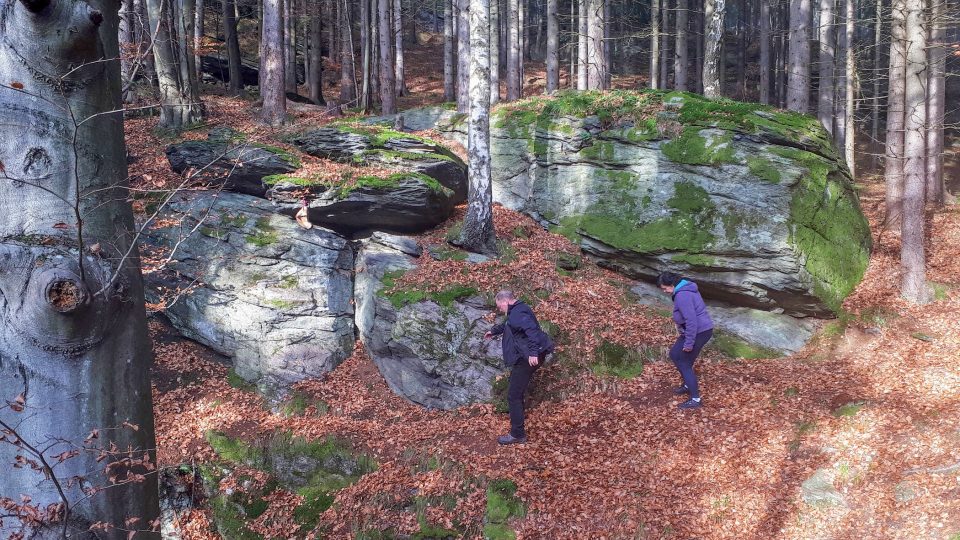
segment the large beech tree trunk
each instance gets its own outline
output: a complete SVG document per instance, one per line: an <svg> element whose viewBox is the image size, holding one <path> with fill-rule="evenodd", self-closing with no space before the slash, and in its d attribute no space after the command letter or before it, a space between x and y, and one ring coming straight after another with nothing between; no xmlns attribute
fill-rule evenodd
<svg viewBox="0 0 960 540"><path fill-rule="evenodd" d="M266 124L272 126L279 126L284 123L286 115L285 80L285 62L283 32L282 0L263 0L263 9L261 43L260 76L260 91L263 102L261 120Z"/></svg>
<svg viewBox="0 0 960 540"><path fill-rule="evenodd" d="M66 0L6 0L0 10L0 176L0 403L14 402L22 395L24 411L0 406L0 421L15 428L24 442L42 451L51 464L58 463L54 456L77 447L122 450L101 461L96 451L82 452L56 465L52 475L28 467L13 468L17 454L34 459L8 435L0 444L0 495L20 504L22 494L43 512L63 502L55 484L58 480L70 508L65 535L83 539L90 525L100 521L115 528L97 532L97 538L120 540L126 538L126 519L135 519L133 528L149 530L159 515L149 366L151 358L133 216L128 196L118 51L119 2ZM25 536L34 539L64 538L61 522ZM120 479L147 473L140 481L113 485L104 470L111 464ZM0 528L0 537L7 538L20 526L16 519L7 517ZM105 488L80 505L84 487ZM122 464L128 447L141 465ZM137 538L160 538L158 533L137 533ZM86 479L83 483L67 481L76 475ZM97 429L97 439L87 439Z"/></svg>
<svg viewBox="0 0 960 540"><path fill-rule="evenodd" d="M470 46L469 109L468 151L469 157L469 181L468 204L459 244L469 250L482 253L495 253L496 249L492 210L492 187L491 178L489 105L490 99L489 0L470 0L469 7Z"/></svg>

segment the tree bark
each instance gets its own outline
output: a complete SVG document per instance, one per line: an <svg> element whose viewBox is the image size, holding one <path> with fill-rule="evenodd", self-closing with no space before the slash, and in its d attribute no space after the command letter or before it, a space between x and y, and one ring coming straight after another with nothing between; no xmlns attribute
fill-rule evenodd
<svg viewBox="0 0 960 540"><path fill-rule="evenodd" d="M394 38L395 50L395 71L397 92L400 97L409 94L405 84L405 75L403 33L402 0L393 0L392 4Z"/></svg>
<svg viewBox="0 0 960 540"><path fill-rule="evenodd" d="M592 90L599 90L604 88L606 77L606 62L603 48L604 24L604 0L587 0L588 32L588 59L589 63L588 78L588 88Z"/></svg>
<svg viewBox="0 0 960 540"><path fill-rule="evenodd" d="M490 35L489 44L490 50L489 54L490 68L490 102L491 106L497 104L500 100L500 9L498 0L491 0L489 9L490 13Z"/></svg>
<svg viewBox="0 0 960 540"><path fill-rule="evenodd" d="M879 150L876 150L879 146L880 102L881 83L882 55L881 47L882 37L882 0L876 0L875 6L874 33L874 64L873 69L879 72L873 78L873 94L871 100L872 111L871 134L871 148L875 149L873 153L873 164L875 168L879 168Z"/></svg>
<svg viewBox="0 0 960 540"><path fill-rule="evenodd" d="M135 29L136 19L136 14L134 10L134 0L122 0L122 7L120 13L119 45L121 68L121 79L124 87L128 86L131 82L134 75L134 63L136 58L133 52L136 48L136 33ZM127 101L126 94L123 101Z"/></svg>
<svg viewBox="0 0 960 540"><path fill-rule="evenodd" d="M723 24L725 5L725 0L705 0L705 11L706 32L705 41L703 75L704 96L711 98L717 98L721 96L721 86L718 63L723 60L720 56L720 51L723 38Z"/></svg>
<svg viewBox="0 0 960 540"><path fill-rule="evenodd" d="M316 105L325 105L322 86L323 65L322 52L322 27L321 23L322 11L322 6L320 0L311 0L309 6L310 13L309 24L310 31L309 36L309 70L308 77L309 97Z"/></svg>
<svg viewBox="0 0 960 540"><path fill-rule="evenodd" d="M674 86L677 90L684 91L688 89L687 84L687 75L689 70L688 59L687 27L688 25L688 5L687 0L677 0L676 27L675 58L674 69L675 73Z"/></svg>
<svg viewBox="0 0 960 540"><path fill-rule="evenodd" d="M770 7L770 0L760 0L760 64L759 68L760 86L760 94L759 99L762 104L771 104L770 95L771 83L770 79L771 69L771 50L770 36L771 32Z"/></svg>
<svg viewBox="0 0 960 540"><path fill-rule="evenodd" d="M787 88L787 109L805 113L809 111L810 78L810 46L809 42L811 15L810 0L790 0L789 58Z"/></svg>
<svg viewBox="0 0 960 540"><path fill-rule="evenodd" d="M834 131L835 103L835 85L834 76L836 56L835 5L835 0L820 0L820 14L818 34L819 50L818 118L826 131L832 135Z"/></svg>
<svg viewBox="0 0 960 540"><path fill-rule="evenodd" d="M198 82L202 82L202 68L201 55L205 33L205 8L206 10L205 0L196 0L194 30L194 44L195 58L194 67L196 75L195 76Z"/></svg>
<svg viewBox="0 0 960 540"><path fill-rule="evenodd" d="M470 41L469 18L469 9L471 0L457 0L458 4L457 48L457 111L467 114L469 110L469 88L470 66Z"/></svg>
<svg viewBox="0 0 960 540"><path fill-rule="evenodd" d="M283 32L285 67L285 88L286 92L297 93L298 82L297 77L298 66L296 42L297 38L296 27L296 11L294 5L295 0L281 0L283 4Z"/></svg>
<svg viewBox="0 0 960 540"><path fill-rule="evenodd" d="M856 133L855 117L857 78L854 43L856 15L855 0L845 0L845 61L846 71L845 78L844 137L844 154L852 177L856 178L856 162L855 155Z"/></svg>
<svg viewBox="0 0 960 540"><path fill-rule="evenodd" d="M546 55L546 93L551 94L559 88L559 39L558 0L547 0L547 32Z"/></svg>
<svg viewBox="0 0 960 540"><path fill-rule="evenodd" d="M651 34L650 57L650 88L656 89L661 87L659 76L660 22L660 0L652 0L651 7Z"/></svg>
<svg viewBox="0 0 960 540"><path fill-rule="evenodd" d="M340 106L352 106L357 98L356 92L355 65L354 52L350 19L350 5L347 0L341 0L338 4L341 29L339 33L341 70L340 79Z"/></svg>
<svg viewBox="0 0 960 540"><path fill-rule="evenodd" d="M40 515L62 502L57 483L71 507L65 523L47 523L48 528L27 532L26 538L87 538L91 524L100 522L110 527L97 532L98 539L119 540L126 538L127 519L136 518L137 527L149 530L159 515L154 429L149 372L152 358L128 187L123 126L118 38L120 2L93 0L72 2L24 1L6 3L0 13L0 72L5 89L0 89L0 210L0 380L0 400L7 405L22 395L24 410L18 413L8 406L0 408L0 421L15 428L24 442L38 448L55 467L52 473L14 466L17 456L31 457L8 436L0 445L0 493L22 503L21 495L28 496ZM16 518L5 517L0 536L7 539L21 525ZM121 479L144 473L143 481L111 484L107 467ZM83 447L91 449L57 463L56 454ZM129 447L132 459L145 458L144 465L123 464ZM159 532L137 533L138 537L160 540ZM88 498L82 488L104 488ZM111 452L105 460L98 458L98 448ZM98 439L87 439L96 429Z"/></svg>
<svg viewBox="0 0 960 540"><path fill-rule="evenodd" d="M396 95L397 95L394 64L391 43L393 36L391 25L390 0L377 0L378 6L379 67L379 80L382 115L396 114Z"/></svg>
<svg viewBox="0 0 960 540"><path fill-rule="evenodd" d="M588 81L589 61L588 52L589 48L588 33L588 4L589 0L576 0L578 4L578 55L577 90L588 90Z"/></svg>
<svg viewBox="0 0 960 540"><path fill-rule="evenodd" d="M285 123L286 115L285 80L285 56L284 52L282 0L263 0L263 9L261 41L260 78L260 92L263 102L262 108L261 121L267 125L276 127Z"/></svg>
<svg viewBox="0 0 960 540"><path fill-rule="evenodd" d="M161 98L161 111L159 125L168 129L179 130L202 119L202 106L194 88L182 78L180 68L181 56L177 48L176 35L171 31L176 29L172 23L171 0L147 0L147 5L151 28L151 35L155 36L153 48L157 77Z"/></svg>
<svg viewBox="0 0 960 540"><path fill-rule="evenodd" d="M453 0L444 0L444 102L452 102L456 99L454 86L455 76L454 50L455 46L454 25Z"/></svg>
<svg viewBox="0 0 960 540"><path fill-rule="evenodd" d="M468 150L469 156L469 182L468 205L460 240L462 246L471 251L483 253L496 253L496 248L492 212L492 191L489 134L489 103L490 93L489 68L490 64L489 51L489 0L471 0L469 8L471 44Z"/></svg>
<svg viewBox="0 0 960 540"><path fill-rule="evenodd" d="M906 0L906 52L904 108L904 189L903 216L901 232L901 260L902 280L901 293L906 300L916 303L925 303L930 299L925 270L924 233L925 224L924 219L926 172L926 100L925 89L927 82L926 70L927 66L926 36L923 0Z"/></svg>
<svg viewBox="0 0 960 540"><path fill-rule="evenodd" d="M928 121L926 177L926 200L936 205L943 204L945 196L943 177L945 95L946 51L944 45L946 38L946 25L944 19L945 14L949 12L946 8L946 0L931 0L931 6L929 62L930 67L929 74L927 111Z"/></svg>
<svg viewBox="0 0 960 540"><path fill-rule="evenodd" d="M662 40L661 41L659 66L660 70L659 77L661 88L670 88L671 86L669 79L670 39L670 0L660 0L660 6L661 14L660 19Z"/></svg>
<svg viewBox="0 0 960 540"><path fill-rule="evenodd" d="M506 60L507 94L507 101L513 101L519 99L521 95L520 64L521 60L519 22L519 5L518 0L508 0L506 18L507 16L507 56Z"/></svg>
<svg viewBox="0 0 960 540"><path fill-rule="evenodd" d="M894 0L891 9L891 29L888 96L886 122L885 163L886 210L885 225L890 226L897 226L901 223L903 207L904 157L904 131L905 117L904 106L906 67L906 36L905 31L906 9L905 0Z"/></svg>
<svg viewBox="0 0 960 540"><path fill-rule="evenodd" d="M372 74L373 52L374 42L373 38L374 30L374 21L375 17L372 11L372 3L378 0L360 0L360 12L361 20L360 24L362 55L362 87L360 101L361 108L366 113L371 110L372 93Z"/></svg>
<svg viewBox="0 0 960 540"><path fill-rule="evenodd" d="M241 55L237 30L237 22L235 18L235 0L221 0L224 31L228 61L228 94L233 95L239 95L243 87L241 72Z"/></svg>

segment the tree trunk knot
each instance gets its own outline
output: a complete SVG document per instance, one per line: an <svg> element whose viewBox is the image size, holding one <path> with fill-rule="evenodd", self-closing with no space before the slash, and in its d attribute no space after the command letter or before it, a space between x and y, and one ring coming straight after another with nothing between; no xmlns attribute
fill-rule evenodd
<svg viewBox="0 0 960 540"><path fill-rule="evenodd" d="M67 278L61 278L52 281L47 285L45 293L47 302L57 311L61 313L70 313L85 305L88 299L88 294L84 285L75 280Z"/></svg>

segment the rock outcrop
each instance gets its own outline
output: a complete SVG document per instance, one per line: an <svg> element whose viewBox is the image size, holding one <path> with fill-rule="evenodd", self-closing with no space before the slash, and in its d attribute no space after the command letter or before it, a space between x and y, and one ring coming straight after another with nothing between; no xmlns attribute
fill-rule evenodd
<svg viewBox="0 0 960 540"><path fill-rule="evenodd" d="M198 172L200 178L217 182L224 182L224 189L245 194L263 197L268 189L262 181L264 177L294 172L301 166L299 159L279 148L247 142L242 134L229 128L216 128L209 133L207 141L188 141L171 145L165 150L171 168L180 175L191 169Z"/></svg>
<svg viewBox="0 0 960 540"><path fill-rule="evenodd" d="M709 99L683 92L643 91L615 91L606 93L562 93L556 98L530 98L495 110L491 135L494 199L504 205L529 214L555 230L571 237L601 264L633 277L650 280L661 270L672 269L696 279L707 296L741 306L783 312L795 316L831 316L864 275L871 245L870 234L847 168L816 118L754 104ZM404 123L420 130L435 127L461 142L466 130L463 116L435 108L404 112Z"/></svg>
<svg viewBox="0 0 960 540"><path fill-rule="evenodd" d="M288 217L276 214L269 201L240 194L198 192L178 194L160 217L163 226L146 232L143 242L146 252L155 249L172 260L163 273L146 275L149 301L158 302L163 294L173 303L164 312L182 334L235 359L235 371L244 379L256 382L263 392L272 393L302 379L321 376L341 363L352 351L354 336L352 294L353 251L345 238L323 228L301 229Z"/></svg>
<svg viewBox="0 0 960 540"><path fill-rule="evenodd" d="M482 335L493 325L482 317L492 311L486 300L471 289L459 288L433 293L395 289L394 281L406 271L416 267L416 259L410 255L419 253L414 242L405 242L381 236L365 242L358 253L355 292L357 326L365 347L389 385L398 394L425 407L446 409L490 399L495 378L504 372L499 340L483 340Z"/></svg>
<svg viewBox="0 0 960 540"><path fill-rule="evenodd" d="M349 235L363 235L375 230L399 233L415 233L434 227L448 218L456 204L466 201L467 181L466 168L462 161L446 149L429 140L379 127L360 128L347 126L336 126L317 129L292 138L291 142L304 152L314 156L355 165L350 174L334 177L311 177L290 174L267 177L268 195L285 214L294 215L306 199L310 222ZM365 174L364 168L369 166L377 172Z"/></svg>

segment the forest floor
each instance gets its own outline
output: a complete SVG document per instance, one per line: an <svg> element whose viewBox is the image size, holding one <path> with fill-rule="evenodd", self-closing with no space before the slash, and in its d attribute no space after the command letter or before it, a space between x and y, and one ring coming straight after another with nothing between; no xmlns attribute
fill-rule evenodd
<svg viewBox="0 0 960 540"><path fill-rule="evenodd" d="M359 342L352 357L323 379L304 381L295 390L311 404L291 416L231 378L228 365L202 346L174 337L159 318L151 322L156 358L153 374L159 463L164 467L217 460L205 436L212 429L246 440L281 430L312 439L334 434L375 459L379 467L336 495L335 504L319 517L326 538L355 538L359 532L386 529L410 535L427 524L459 528L466 538L482 538L489 480L507 478L515 482L526 513L508 522L521 539L717 538L742 539L886 538L955 540L960 537L960 233L960 206L952 205L929 215L928 279L937 284L937 301L922 307L907 304L898 298L899 239L896 233L881 234L883 179L860 177L861 200L874 232L874 250L865 279L845 303L842 316L822 326L816 338L798 354L779 359L737 360L709 350L698 362L706 406L699 410L681 412L670 390L679 378L661 349L673 338L668 316L628 301L629 280L588 263L572 273L561 272L548 251L577 252L567 239L543 230L526 217L499 207L494 211L498 237L510 240L512 257L472 266L457 260L427 261L409 278L440 288L453 274L489 291L507 283L526 291L546 290L534 307L538 316L556 323L567 336L564 362L540 370L528 418L529 444L500 448L494 438L507 430L508 418L486 403L449 411L424 410L392 393ZM127 122L134 185L160 189L180 182L168 169L162 150L169 140L151 130L154 118ZM597 376L589 368L592 347L601 339L657 351L638 377L626 380ZM303 499L279 489L266 512L247 526L264 537L296 537L292 511ZM266 140L274 135L253 123L250 101L212 96L206 98L211 124L225 124ZM184 539L213 539L210 508L202 506L181 516ZM825 479L820 488L833 503L804 503L814 486L810 479ZM462 209L447 224L420 237L434 243L462 214ZM322 113L293 113L297 124L324 122ZM202 129L183 136L201 137Z"/></svg>

